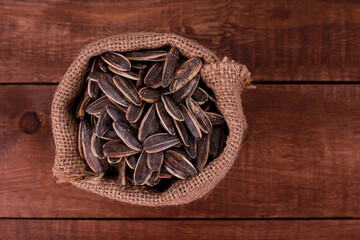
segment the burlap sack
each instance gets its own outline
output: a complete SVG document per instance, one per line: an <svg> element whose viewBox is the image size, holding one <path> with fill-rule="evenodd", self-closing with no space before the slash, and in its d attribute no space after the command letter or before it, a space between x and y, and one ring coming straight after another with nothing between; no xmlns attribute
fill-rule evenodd
<svg viewBox="0 0 360 240"><path fill-rule="evenodd" d="M214 188L230 169L238 154L246 125L240 95L244 85L250 83L250 74L245 66L226 59L222 61L211 51L192 41L174 34L146 33L127 33L102 39L86 46L71 65L59 84L54 96L51 113L53 134L56 148L56 155L53 170L53 175L58 178L58 182L69 182L78 187L118 201L147 206L157 206L178 205L188 203L203 196L208 193ZM228 125L229 133L223 153L217 158L206 166L197 176L184 180L179 180L163 193L140 186L134 186L124 189L120 188L116 180L102 179L98 176L86 170L84 162L80 157L77 148L77 139L78 125L70 112L75 100L83 89L84 85L84 75L87 69L90 58L106 51L118 51L122 52L143 49L152 49L161 47L167 45L175 46L186 58L197 57L202 58L204 63L201 73L202 80L213 90L217 100L218 108L222 113Z"/></svg>

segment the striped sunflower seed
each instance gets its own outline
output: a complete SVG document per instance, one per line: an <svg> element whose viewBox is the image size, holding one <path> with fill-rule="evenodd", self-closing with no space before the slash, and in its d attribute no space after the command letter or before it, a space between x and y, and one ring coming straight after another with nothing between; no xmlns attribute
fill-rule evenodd
<svg viewBox="0 0 360 240"><path fill-rule="evenodd" d="M135 61L133 62L131 62L131 66L132 68L142 70L146 68L147 66L147 64L143 62Z"/></svg>
<svg viewBox="0 0 360 240"><path fill-rule="evenodd" d="M187 127L186 127L184 122L173 121L176 127L178 133L184 145L188 147L189 145L190 140L188 140L192 137L189 134Z"/></svg>
<svg viewBox="0 0 360 240"><path fill-rule="evenodd" d="M102 61L103 59L108 65L121 71L129 71L131 67L131 63L130 62L127 58L120 54L115 52L106 52L101 55Z"/></svg>
<svg viewBox="0 0 360 240"><path fill-rule="evenodd" d="M142 151L137 162L134 173L134 183L137 185L144 185L148 180L151 177L152 171L148 168L147 163L147 156L148 154L144 151Z"/></svg>
<svg viewBox="0 0 360 240"><path fill-rule="evenodd" d="M156 185L160 182L159 176L160 172L160 169L159 169L155 171L152 171L151 175L147 182L146 181L146 185L150 186L151 187L155 186Z"/></svg>
<svg viewBox="0 0 360 240"><path fill-rule="evenodd" d="M87 88L88 94L90 98L94 100L98 98L101 92L101 91L97 82L93 81L88 81Z"/></svg>
<svg viewBox="0 0 360 240"><path fill-rule="evenodd" d="M106 109L103 109L96 124L94 131L95 134L100 137L105 135L105 134L110 128L112 123L112 119L111 118L107 112Z"/></svg>
<svg viewBox="0 0 360 240"><path fill-rule="evenodd" d="M164 166L167 171L176 177L180 178L181 179L185 179L191 176L195 176L197 174L197 170L195 168L189 160L185 153L181 151L170 150L166 150L164 156Z"/></svg>
<svg viewBox="0 0 360 240"><path fill-rule="evenodd" d="M168 179L173 177L173 175L166 170L165 167L162 167L159 174L159 178L162 179Z"/></svg>
<svg viewBox="0 0 360 240"><path fill-rule="evenodd" d="M85 110L88 114L93 115L99 117L99 116L102 111L107 105L111 104L111 103L107 97L108 96L103 96L97 99L87 106Z"/></svg>
<svg viewBox="0 0 360 240"><path fill-rule="evenodd" d="M197 155L195 159L195 168L198 170L196 171L201 171L207 163L210 149L210 134L203 134L203 136L198 142L197 151Z"/></svg>
<svg viewBox="0 0 360 240"><path fill-rule="evenodd" d="M211 131L212 127L210 120L208 117L198 104L198 103L191 98L187 98L185 102L187 107L194 115L198 123L200 128L203 132L208 133Z"/></svg>
<svg viewBox="0 0 360 240"><path fill-rule="evenodd" d="M172 97L173 101L177 104L183 102L186 98L191 97L197 88L200 79L200 75L196 75L191 81L186 84L176 92L174 93Z"/></svg>
<svg viewBox="0 0 360 240"><path fill-rule="evenodd" d="M220 114L215 113L211 112L205 112L209 119L212 125L215 126L213 125L218 125L224 123L224 117Z"/></svg>
<svg viewBox="0 0 360 240"><path fill-rule="evenodd" d="M182 112L177 106L171 99L171 98L167 96L161 95L161 99L163 103L166 110L171 117L175 120L180 121L184 121L184 116Z"/></svg>
<svg viewBox="0 0 360 240"><path fill-rule="evenodd" d="M94 156L98 158L104 158L104 156L102 152L102 139L98 137L94 134L93 133L91 140L91 150Z"/></svg>
<svg viewBox="0 0 360 240"><path fill-rule="evenodd" d="M109 99L122 106L127 107L130 103L115 85L109 75L103 75L99 78L98 82L99 86L101 89Z"/></svg>
<svg viewBox="0 0 360 240"><path fill-rule="evenodd" d="M125 188L128 184L128 182L126 176L126 163L124 159L120 159L122 160L116 164L114 166L118 173L118 179L120 187Z"/></svg>
<svg viewBox="0 0 360 240"><path fill-rule="evenodd" d="M112 67L113 66L110 66L108 67L110 71L120 76L131 80L135 80L135 81L139 80L139 78L138 74L135 73L130 71L121 71L117 69Z"/></svg>
<svg viewBox="0 0 360 240"><path fill-rule="evenodd" d="M147 137L157 132L159 127L159 120L156 113L155 105L154 104L150 106L150 107L143 118L141 122L140 127L138 133L138 139L142 142L144 142Z"/></svg>
<svg viewBox="0 0 360 240"><path fill-rule="evenodd" d="M156 153L148 153L147 161L148 167L150 170L155 171L160 170L160 169L162 165L164 156L163 152L158 152Z"/></svg>
<svg viewBox="0 0 360 240"><path fill-rule="evenodd" d="M162 83L161 76L163 70L164 64L164 62L156 62L149 70L145 76L144 81L145 85L152 88L156 88L160 87Z"/></svg>
<svg viewBox="0 0 360 240"><path fill-rule="evenodd" d="M85 110L91 99L87 91L85 91L81 98L79 103L77 107L75 115L76 115L76 118L81 119L83 119L85 116Z"/></svg>
<svg viewBox="0 0 360 240"><path fill-rule="evenodd" d="M82 145L84 152L84 157L87 163L87 164L93 172L97 173L104 172L108 169L108 165L106 161L107 160L97 158L92 152L91 147L91 139L93 134L87 122L83 120L82 135Z"/></svg>
<svg viewBox="0 0 360 240"><path fill-rule="evenodd" d="M136 131L126 124L119 122L120 123L115 122L112 124L113 128L119 137L128 147L132 149L140 152L142 149L142 145L137 138L137 134L138 135Z"/></svg>
<svg viewBox="0 0 360 240"><path fill-rule="evenodd" d="M127 107L126 118L130 123L134 123L137 122L140 118L143 112L145 107L145 103L141 103L143 104L139 106L133 105L135 104L130 104L128 108Z"/></svg>
<svg viewBox="0 0 360 240"><path fill-rule="evenodd" d="M129 101L138 106L139 106L143 103L142 102L138 94L137 90L133 84L129 81L121 76L116 75L112 78L115 85L126 98Z"/></svg>
<svg viewBox="0 0 360 240"><path fill-rule="evenodd" d="M109 72L108 65L104 62L102 58L99 58L98 60L98 64L101 71L105 73L108 73Z"/></svg>
<svg viewBox="0 0 360 240"><path fill-rule="evenodd" d="M189 146L185 146L185 150L188 155L193 159L196 158L197 154L197 142L194 138L190 137L189 140Z"/></svg>
<svg viewBox="0 0 360 240"><path fill-rule="evenodd" d="M209 154L213 157L215 157L219 156L220 153L223 148L224 140L224 126L225 125L221 124L213 127L213 130L210 139L210 150Z"/></svg>
<svg viewBox="0 0 360 240"><path fill-rule="evenodd" d="M127 123L126 115L119 109L116 107L112 105L107 105L106 108L106 110L108 114L112 119L114 122L118 122Z"/></svg>
<svg viewBox="0 0 360 240"><path fill-rule="evenodd" d="M140 152L139 151L129 148L128 146L119 139L114 139L116 140L111 140L105 143L103 147L103 152L104 156L109 157L119 158L131 156L136 154Z"/></svg>
<svg viewBox="0 0 360 240"><path fill-rule="evenodd" d="M197 140L201 139L202 135L200 127L198 122L192 112L189 111L187 107L182 104L179 105L179 106L184 116L184 121L187 128L193 137Z"/></svg>
<svg viewBox="0 0 360 240"><path fill-rule="evenodd" d="M167 133L158 133L149 137L145 140L143 144L144 150L148 153L156 153L170 148L174 146L179 143L180 143L181 140L176 136L171 135Z"/></svg>
<svg viewBox="0 0 360 240"><path fill-rule="evenodd" d="M110 140L117 139L119 138L114 129L111 127L104 135L99 138L101 138L105 140Z"/></svg>
<svg viewBox="0 0 360 240"><path fill-rule="evenodd" d="M137 157L136 159L135 155L133 155L131 156L125 157L126 164L130 167L128 168L135 169L137 162Z"/></svg>
<svg viewBox="0 0 360 240"><path fill-rule="evenodd" d="M79 154L82 159L84 159L84 152L82 142L82 132L85 130L83 130L85 127L86 122L85 120L81 120L79 125L78 136L78 146Z"/></svg>
<svg viewBox="0 0 360 240"><path fill-rule="evenodd" d="M192 79L196 76L200 70L202 66L202 61L198 58L191 58L185 62L177 69L175 73L172 81L170 85L170 91L173 93L177 91Z"/></svg>
<svg viewBox="0 0 360 240"><path fill-rule="evenodd" d="M146 51L141 51L131 52L125 53L126 58L132 61L155 61L160 59L165 59L167 52L163 50L148 50ZM164 60L160 60L162 61Z"/></svg>
<svg viewBox="0 0 360 240"><path fill-rule="evenodd" d="M161 94L160 93L157 89L153 89L148 87L144 87L139 90L140 99L141 98L144 102L145 101L149 103L155 103L159 101L160 99Z"/></svg>
<svg viewBox="0 0 360 240"><path fill-rule="evenodd" d="M172 79L180 57L180 52L175 48L173 46L167 54L163 70L162 75L162 85L164 88L170 85Z"/></svg>
<svg viewBox="0 0 360 240"><path fill-rule="evenodd" d="M176 134L174 123L173 119L171 117L167 112L164 106L163 102L157 102L156 105L156 109L160 122L160 123L162 126L169 134L174 135Z"/></svg>
<svg viewBox="0 0 360 240"><path fill-rule="evenodd" d="M203 89L199 87L197 87L192 96L193 99L200 105L204 104L208 100L208 96L207 92Z"/></svg>
<svg viewBox="0 0 360 240"><path fill-rule="evenodd" d="M136 88L137 90L141 89L144 85L144 80L146 73L144 70L139 70L139 79L140 80L136 81Z"/></svg>

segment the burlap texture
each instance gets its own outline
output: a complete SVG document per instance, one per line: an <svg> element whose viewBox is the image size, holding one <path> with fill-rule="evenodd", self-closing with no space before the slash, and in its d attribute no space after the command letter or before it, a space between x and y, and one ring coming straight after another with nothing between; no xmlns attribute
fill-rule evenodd
<svg viewBox="0 0 360 240"><path fill-rule="evenodd" d="M245 66L226 59L222 61L211 51L192 41L174 34L146 33L127 33L102 39L86 46L71 65L59 84L54 96L51 113L53 134L55 142L56 154L53 170L53 175L58 178L58 182L69 182L78 187L118 201L147 206L159 206L178 205L188 203L209 193L225 175L230 169L238 154L246 125L240 95L244 85L250 83L250 74ZM204 64L201 70L201 76L206 85L213 89L217 101L217 105L228 125L229 133L223 153L217 158L206 166L197 176L184 180L179 180L163 193L140 186L134 186L124 189L120 188L115 179L102 179L97 175L86 170L84 162L80 157L77 148L77 138L78 126L71 111L75 100L83 89L84 75L88 67L89 59L106 51L118 51L122 52L143 49L155 49L166 45L176 46L185 57L200 57Z"/></svg>

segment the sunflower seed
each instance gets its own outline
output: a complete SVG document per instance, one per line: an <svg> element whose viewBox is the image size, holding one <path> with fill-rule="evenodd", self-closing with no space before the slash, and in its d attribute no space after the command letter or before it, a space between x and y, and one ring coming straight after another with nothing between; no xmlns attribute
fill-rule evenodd
<svg viewBox="0 0 360 240"><path fill-rule="evenodd" d="M158 131L159 125L159 120L156 113L155 105L153 104L152 104L142 119L139 130L138 134L138 138L142 143L148 136L152 135Z"/></svg>
<svg viewBox="0 0 360 240"><path fill-rule="evenodd" d="M92 132L87 122L83 120L82 135L82 145L84 152L84 156L87 163L87 164L93 172L97 173L104 172L108 169L108 165L106 161L107 160L97 158L92 152L91 149L91 144Z"/></svg>
<svg viewBox="0 0 360 240"><path fill-rule="evenodd" d="M97 121L97 117L93 115L91 115L90 118L90 125L91 129L94 129L96 125Z"/></svg>
<svg viewBox="0 0 360 240"><path fill-rule="evenodd" d="M122 106L126 107L128 106L130 102L129 102L115 85L109 75L103 75L99 78L98 82L99 86L101 89L109 99Z"/></svg>
<svg viewBox="0 0 360 240"><path fill-rule="evenodd" d="M113 81L115 85L128 100L134 104L138 106L139 106L143 103L142 102L140 98L134 85L129 81L121 76L116 75L113 77Z"/></svg>
<svg viewBox="0 0 360 240"><path fill-rule="evenodd" d="M160 123L167 132L172 135L175 135L176 133L173 119L171 117L167 112L164 106L163 102L157 102L156 105L156 109L160 122Z"/></svg>
<svg viewBox="0 0 360 240"><path fill-rule="evenodd" d="M200 79L200 75L196 75L191 81L186 84L176 92L173 94L172 98L176 104L183 102L185 99L193 95L193 94L196 89Z"/></svg>
<svg viewBox="0 0 360 240"><path fill-rule="evenodd" d="M199 124L192 112L190 112L187 108L187 107L182 104L179 105L179 106L184 116L185 121L184 121L187 128L195 139L195 140L199 140L202 136L201 130L199 126Z"/></svg>
<svg viewBox="0 0 360 240"><path fill-rule="evenodd" d="M141 106L137 106L131 103L127 109L126 115L126 119L131 123L133 123L137 122L140 118L142 114L145 107L145 103L144 102Z"/></svg>
<svg viewBox="0 0 360 240"><path fill-rule="evenodd" d="M148 153L147 161L148 167L150 170L155 171L160 170L160 169L162 165L164 156L163 152L158 152L156 153Z"/></svg>
<svg viewBox="0 0 360 240"><path fill-rule="evenodd" d="M90 101L91 100L90 96L89 96L87 91L85 91L77 107L76 114L75 114L77 119L83 119L85 116L85 109Z"/></svg>
<svg viewBox="0 0 360 240"><path fill-rule="evenodd" d="M146 139L143 144L144 150L148 153L156 153L165 150L174 146L180 142L181 140L176 136L171 135L167 133L159 133L151 136Z"/></svg>
<svg viewBox="0 0 360 240"><path fill-rule="evenodd" d="M100 68L102 72L106 73L109 72L108 65L101 59L103 58L99 58L98 61L99 68Z"/></svg>
<svg viewBox="0 0 360 240"><path fill-rule="evenodd" d="M159 101L160 99L161 94L160 93L158 90L147 87L144 87L139 90L140 99L141 98L144 102L145 101L149 103L155 103Z"/></svg>
<svg viewBox="0 0 360 240"><path fill-rule="evenodd" d="M101 138L106 140L110 140L117 139L119 138L114 129L111 127L104 135L99 138Z"/></svg>
<svg viewBox="0 0 360 240"><path fill-rule="evenodd" d="M144 85L144 80L146 73L144 70L139 70L139 79L140 80L136 81L136 88L137 90L141 89Z"/></svg>
<svg viewBox="0 0 360 240"><path fill-rule="evenodd" d="M160 171L159 178L162 179L168 179L173 177L173 175L168 172L163 166Z"/></svg>
<svg viewBox="0 0 360 240"><path fill-rule="evenodd" d="M133 62L131 62L131 66L132 68L142 70L146 68L147 67L146 63L135 61Z"/></svg>
<svg viewBox="0 0 360 240"><path fill-rule="evenodd" d="M131 63L130 62L127 58L122 55L118 53L112 52L106 52L101 55L102 60L108 64L108 65L121 71L129 71L131 67Z"/></svg>
<svg viewBox="0 0 360 240"><path fill-rule="evenodd" d="M84 127L85 123L85 120L81 120L79 125L78 136L78 146L79 154L82 159L84 159L84 152L82 142L82 132L85 130L83 130L85 126Z"/></svg>
<svg viewBox="0 0 360 240"><path fill-rule="evenodd" d="M156 62L149 70L145 76L144 81L144 82L147 86L152 88L156 88L160 87L162 83L161 76L163 70L164 64L163 62Z"/></svg>
<svg viewBox="0 0 360 240"><path fill-rule="evenodd" d="M99 66L99 58L97 57L93 59L91 66L90 73L96 72L100 72L101 70Z"/></svg>
<svg viewBox="0 0 360 240"><path fill-rule="evenodd" d="M223 148L224 140L224 126L225 125L221 124L213 127L213 129L210 140L210 155L214 157L217 157L220 153Z"/></svg>
<svg viewBox="0 0 360 240"><path fill-rule="evenodd" d="M190 135L189 137L188 129L186 127L184 122L182 122L174 121L174 123L181 139L185 146L189 146L189 142L190 140L188 139L192 137Z"/></svg>
<svg viewBox="0 0 360 240"><path fill-rule="evenodd" d="M190 158L194 159L197 155L197 142L194 138L190 137L189 140L189 146L185 146L185 150L186 152L190 157Z"/></svg>
<svg viewBox="0 0 360 240"><path fill-rule="evenodd" d="M203 134L203 137L198 141L197 152L197 156L195 159L195 168L199 171L201 171L203 169L207 162L209 154L210 148L210 134Z"/></svg>
<svg viewBox="0 0 360 240"><path fill-rule="evenodd" d="M186 102L187 107L194 115L198 123L200 128L203 132L208 133L211 131L212 127L210 120L208 117L198 104L198 103L191 98L187 98L185 102Z"/></svg>
<svg viewBox="0 0 360 240"><path fill-rule="evenodd" d="M110 129L112 121L111 117L109 115L105 109L100 113L100 114L99 118L96 124L94 131L95 134L100 137L105 135L106 132Z"/></svg>
<svg viewBox="0 0 360 240"><path fill-rule="evenodd" d="M92 115L99 116L101 112L107 105L111 104L111 103L106 96L103 96L97 99L87 106L85 110L88 114Z"/></svg>
<svg viewBox="0 0 360 240"><path fill-rule="evenodd" d="M193 99L200 105L204 104L208 99L208 95L206 91L203 89L199 87L197 87L192 96Z"/></svg>
<svg viewBox="0 0 360 240"><path fill-rule="evenodd" d="M171 98L167 96L161 95L161 99L163 103L166 110L170 116L174 119L178 121L184 121L184 117L182 112L181 111L177 106L171 99Z"/></svg>
<svg viewBox="0 0 360 240"><path fill-rule="evenodd" d="M103 152L104 156L109 157L120 158L129 156L137 154L139 151L129 148L126 144L121 141L123 140L117 139L115 140L111 140L104 144L103 148Z"/></svg>
<svg viewBox="0 0 360 240"><path fill-rule="evenodd" d="M118 122L127 123L127 120L125 114L120 110L116 107L111 105L107 105L106 108L106 110L109 115L113 120L114 122Z"/></svg>
<svg viewBox="0 0 360 240"><path fill-rule="evenodd" d="M126 176L126 164L124 159L121 159L120 162L116 163L114 166L118 173L118 179L120 187L125 188L128 184L128 182Z"/></svg>
<svg viewBox="0 0 360 240"><path fill-rule="evenodd" d="M165 58L167 54L167 52L163 50L149 50L147 51L141 51L131 52L125 53L126 58L133 61L149 61L158 59L163 58Z"/></svg>
<svg viewBox="0 0 360 240"><path fill-rule="evenodd" d="M168 53L166 58L162 74L162 86L165 87L169 86L173 77L180 55L180 53L176 48L172 47Z"/></svg>
<svg viewBox="0 0 360 240"><path fill-rule="evenodd" d="M127 164L129 167L129 168L134 169L135 169L137 162L137 157L136 159L135 155L131 156L125 157L125 160Z"/></svg>
<svg viewBox="0 0 360 240"><path fill-rule="evenodd" d="M215 113L211 112L205 112L209 119L212 125L216 125L224 123L224 117L220 114Z"/></svg>
<svg viewBox="0 0 360 240"><path fill-rule="evenodd" d="M96 156L98 158L103 158L104 156L102 152L102 139L98 137L94 134L93 133L91 140L91 150L94 156Z"/></svg>
<svg viewBox="0 0 360 240"><path fill-rule="evenodd" d="M104 76L104 73L98 72L90 72L87 77L87 80L90 81L94 82L98 82L99 78L102 76Z"/></svg>
<svg viewBox="0 0 360 240"><path fill-rule="evenodd" d="M202 66L202 61L198 58L191 58L185 62L177 69L175 73L172 81L170 85L170 91L174 93L195 77L195 76L200 70Z"/></svg>
<svg viewBox="0 0 360 240"><path fill-rule="evenodd" d="M146 183L151 176L152 172L147 166L147 153L144 151L142 151L136 165L134 173L134 183L137 185L142 185Z"/></svg>
<svg viewBox="0 0 360 240"><path fill-rule="evenodd" d="M119 163L123 160L123 158L109 157L107 157L107 162L111 165L115 165Z"/></svg>
<svg viewBox="0 0 360 240"><path fill-rule="evenodd" d="M88 93L89 97L93 99L97 99L100 94L101 91L97 82L92 81L88 81L87 88Z"/></svg>
<svg viewBox="0 0 360 240"><path fill-rule="evenodd" d="M150 186L154 186L158 184L160 180L159 178L160 170L159 168L158 170L154 171L152 171L151 175L147 182L146 181L146 185Z"/></svg>
<svg viewBox="0 0 360 240"><path fill-rule="evenodd" d="M120 122L118 123L116 122L112 124L113 128L121 140L130 148L137 151L141 151L142 149L142 145L137 138L137 132L126 124Z"/></svg>
<svg viewBox="0 0 360 240"><path fill-rule="evenodd" d="M108 67L110 71L118 75L128 79L135 80L135 81L139 80L139 76L135 73L130 71L121 71L117 69L112 67L113 66L110 66Z"/></svg>
<svg viewBox="0 0 360 240"><path fill-rule="evenodd" d="M181 179L185 179L191 176L196 176L197 172L195 168L189 160L186 155L186 154L181 151L167 150L164 155L164 166L167 171L176 177L177 177Z"/></svg>
<svg viewBox="0 0 360 240"><path fill-rule="evenodd" d="M147 186L152 187L156 186L160 181L162 179L159 178L155 180L154 181L150 180L149 179L146 183ZM156 174L156 172L151 173L154 174Z"/></svg>

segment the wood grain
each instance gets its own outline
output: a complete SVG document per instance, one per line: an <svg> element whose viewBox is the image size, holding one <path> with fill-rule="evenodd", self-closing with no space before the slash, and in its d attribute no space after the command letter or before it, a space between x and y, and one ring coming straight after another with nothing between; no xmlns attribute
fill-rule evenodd
<svg viewBox="0 0 360 240"><path fill-rule="evenodd" d="M54 154L49 119L50 103L56 86L13 85L15 86L0 86L0 135L0 147L2 154L0 172L0 217L61 218L226 218L302 218L359 217L360 179L359 171L360 115L358 109L360 97L360 85L258 85L257 90L244 92L244 105L249 127L241 154L232 170L213 192L205 198L185 206L168 208L147 208L118 203L78 189L67 184L56 185L51 175Z"/></svg>
<svg viewBox="0 0 360 240"><path fill-rule="evenodd" d="M26 239L33 240L51 239L55 240L76 239L101 239L105 240L120 239L175 239L179 240L184 239L221 239L264 240L287 239L331 240L346 239L357 239L360 233L360 220L330 220L316 221L312 220L304 221L279 220L259 221L223 221L215 220L211 221L201 220L194 220L190 221L182 220L167 221L121 220L33 220L0 220L0 235L1 239Z"/></svg>
<svg viewBox="0 0 360 240"><path fill-rule="evenodd" d="M111 35L131 31L145 31L174 32L195 40L213 50L221 56L228 56L247 65L257 81L360 81L360 24L359 20L360 10L360 2L335 0L331 1L274 0L268 1L255 0L225 1L203 0L165 1L128 1L114 2L102 0L94 1L16 1L2 0L0 7L0 56L1 60L0 72L6 73L0 78L0 82L28 83L33 82L59 82L67 69L81 48L91 41Z"/></svg>

